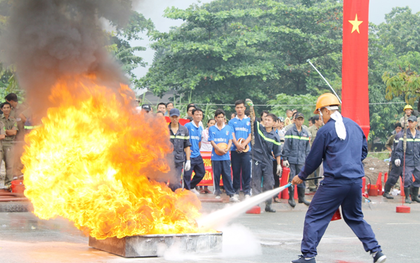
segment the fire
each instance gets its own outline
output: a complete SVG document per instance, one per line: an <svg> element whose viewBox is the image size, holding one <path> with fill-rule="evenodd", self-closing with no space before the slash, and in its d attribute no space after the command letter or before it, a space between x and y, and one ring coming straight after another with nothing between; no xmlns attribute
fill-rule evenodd
<svg viewBox="0 0 420 263"><path fill-rule="evenodd" d="M101 84L93 77L73 77L62 80L54 86L48 99L53 106L48 109L47 116L42 119L42 125L30 133L25 139L27 145L22 160L25 166L24 174L25 194L32 202L35 215L43 219L48 219L60 216L73 221L76 227L98 239L150 234L187 233L195 233L199 231L195 219L199 217L200 202L196 196L188 191L177 190L174 194L161 179L170 172L170 160L168 156L172 151L167 125L163 119L154 118L147 114L138 114L131 104L133 93L126 85L112 84L113 89Z"/></svg>

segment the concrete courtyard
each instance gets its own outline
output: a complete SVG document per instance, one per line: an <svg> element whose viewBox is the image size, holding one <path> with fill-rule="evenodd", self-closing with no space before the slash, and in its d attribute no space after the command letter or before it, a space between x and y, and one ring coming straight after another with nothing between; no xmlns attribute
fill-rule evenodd
<svg viewBox="0 0 420 263"><path fill-rule="evenodd" d="M166 262L170 261L189 262L250 262L289 262L297 257L300 253L300 242L302 237L303 221L307 207L300 203L292 210L284 199L284 203L273 203L278 213L244 214L231 221L229 225L222 229L224 236L223 251L219 253L200 253L196 254L184 253L175 250L167 251L162 257L127 259L88 247L88 239L69 222L63 219L41 220L29 212L0 212L0 262L40 262L44 263L49 262ZM365 218L371 225L390 263L420 263L417 253L420 229L420 204L411 204L411 213L405 214L396 213L396 206L401 205L401 197L389 201L380 196L371 198L372 204L363 203ZM322 263L334 262L338 263L351 262L363 263L372 262L370 255L364 251L361 243L342 219L330 223L325 235L318 248L317 262ZM203 202L203 214L225 207L226 203ZM200 199L204 201L210 196L201 195ZM0 207L12 204L0 203Z"/></svg>

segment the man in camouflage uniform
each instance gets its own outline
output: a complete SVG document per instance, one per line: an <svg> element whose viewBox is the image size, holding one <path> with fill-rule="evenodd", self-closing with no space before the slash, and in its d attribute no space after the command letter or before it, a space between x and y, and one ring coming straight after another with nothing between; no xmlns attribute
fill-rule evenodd
<svg viewBox="0 0 420 263"><path fill-rule="evenodd" d="M4 125L3 130L5 133L5 137L2 141L2 158L5 163L6 173L5 184L4 182L5 187L10 188L13 177L13 152L14 140L18 130L17 123L14 118L10 116L11 108L11 104L7 102L2 104L1 109L3 113L0 120Z"/></svg>

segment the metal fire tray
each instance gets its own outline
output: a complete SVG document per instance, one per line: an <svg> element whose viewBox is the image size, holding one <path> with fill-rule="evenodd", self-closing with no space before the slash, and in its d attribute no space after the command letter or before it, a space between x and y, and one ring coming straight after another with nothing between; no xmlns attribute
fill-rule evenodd
<svg viewBox="0 0 420 263"><path fill-rule="evenodd" d="M89 246L101 250L127 258L144 257L155 257L162 254L164 250L174 245L176 245L178 251L197 252L206 252L211 251L220 252L222 249L222 232L215 233L204 233L182 234L154 235L133 236L129 236L122 238L109 238L102 240L98 240L92 237L89 237Z"/></svg>

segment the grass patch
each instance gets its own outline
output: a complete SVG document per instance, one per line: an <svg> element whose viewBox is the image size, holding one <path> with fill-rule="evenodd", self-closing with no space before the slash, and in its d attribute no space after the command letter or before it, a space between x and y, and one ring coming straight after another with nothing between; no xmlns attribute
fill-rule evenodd
<svg viewBox="0 0 420 263"><path fill-rule="evenodd" d="M388 152L369 152L367 157L371 157L376 158L380 160L382 160L390 158L390 156Z"/></svg>

